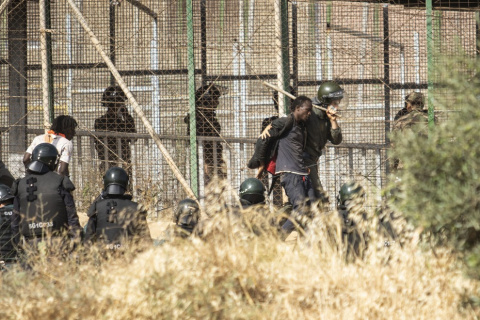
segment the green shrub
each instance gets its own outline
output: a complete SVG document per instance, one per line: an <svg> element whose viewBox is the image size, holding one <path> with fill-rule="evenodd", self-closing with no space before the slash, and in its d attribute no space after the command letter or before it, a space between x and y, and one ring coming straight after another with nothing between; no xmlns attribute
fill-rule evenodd
<svg viewBox="0 0 480 320"><path fill-rule="evenodd" d="M417 226L423 227L429 233L433 235L438 244L450 244L467 267L468 274L480 279L480 124L480 77L475 75L475 70L480 70L480 63L474 60L450 58L442 63L436 78L442 80L434 94L434 108L440 121L429 133L428 139L419 137L415 132L418 127L401 134L392 134L392 141L396 147L391 151L392 156L400 159L404 165L404 169L393 173L392 186L396 191L393 206L400 210Z"/></svg>

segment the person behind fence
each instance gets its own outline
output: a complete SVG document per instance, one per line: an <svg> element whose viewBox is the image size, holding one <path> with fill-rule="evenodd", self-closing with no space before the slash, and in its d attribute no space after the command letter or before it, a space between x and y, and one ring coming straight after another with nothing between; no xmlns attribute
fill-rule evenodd
<svg viewBox="0 0 480 320"><path fill-rule="evenodd" d="M103 106L107 108L106 113L99 118L95 119L94 127L96 131L105 133L106 132L118 133L116 134L107 135L106 139L104 134L95 138L95 148L97 152L100 163L99 168L102 173L108 168L115 166L121 166L126 168L127 172L131 175L131 145L135 140L128 137L122 137L121 134L130 133L136 133L135 121L128 111L126 104L127 97L120 86L111 86L106 88L102 95L101 102Z"/></svg>
<svg viewBox="0 0 480 320"><path fill-rule="evenodd" d="M195 93L195 105L196 135L200 137L221 137L221 126L217 118L216 111L219 105L219 99L222 93L218 87L212 84L200 87ZM222 179L226 179L226 173L225 162L223 159L223 148L221 141L203 140L202 143L203 148L204 178L205 184L208 184L212 177L215 176ZM187 126L187 134L190 135L190 116L189 114L183 119Z"/></svg>
<svg viewBox="0 0 480 320"><path fill-rule="evenodd" d="M345 91L336 83L332 81L326 81L320 85L317 92L317 96L312 100L313 104L326 108L328 111L313 108L312 114L306 122L307 139L303 155L305 165L309 170L309 176L314 189L316 198L321 200L324 203L328 203L329 199L320 181L318 169L318 161L327 142L329 141L336 146L342 142L342 133L337 121L337 117L336 113L341 101L345 95ZM270 127L263 131L262 137L268 136Z"/></svg>
<svg viewBox="0 0 480 320"><path fill-rule="evenodd" d="M11 227L11 223L13 212L13 202L15 198L11 189L7 186L3 184L0 184L0 263L8 264L14 262L16 256L16 252L13 246L13 240Z"/></svg>
<svg viewBox="0 0 480 320"><path fill-rule="evenodd" d="M261 136L257 141L254 154L248 164L250 169L259 168L259 172L263 171L269 162L275 161L275 174L281 174L281 184L285 191L293 207L292 216L282 225L282 237L285 239L295 228L295 221L308 215L310 204L317 200L312 184L309 177L309 169L306 167L303 155L305 147L307 136L306 128L305 124L312 112L312 100L304 96L299 96L291 103L291 112L288 116L277 119L272 122L269 132L270 136L264 139Z"/></svg>
<svg viewBox="0 0 480 320"><path fill-rule="evenodd" d="M9 186L7 187L12 187L13 183L14 183L15 179L2 161L0 159L0 184L3 184Z"/></svg>
<svg viewBox="0 0 480 320"><path fill-rule="evenodd" d="M69 168L68 168L73 152L73 147L72 140L75 135L78 124L73 117L66 115L60 115L53 120L50 130L45 134L40 135L34 138L34 139L24 155L23 162L26 168L32 160L31 157L35 147L42 143L50 143L56 147L60 156L60 157L56 170L60 174L69 176Z"/></svg>
<svg viewBox="0 0 480 320"><path fill-rule="evenodd" d="M428 137L428 111L424 110L425 100L424 95L419 92L412 92L405 97L405 107L396 114L393 125L392 132L399 134L416 126L416 129L419 136ZM392 159L392 169L394 170L401 169L403 166L399 159Z"/></svg>
<svg viewBox="0 0 480 320"><path fill-rule="evenodd" d="M239 191L240 202L243 209L245 209L255 205L259 205L265 204L265 187L263 183L259 179L253 178L248 178L242 182L240 186Z"/></svg>
<svg viewBox="0 0 480 320"><path fill-rule="evenodd" d="M45 241L47 245L57 245L62 246L68 244L68 238L72 238L77 241L80 239L81 229L73 197L71 193L75 190L75 186L67 176L60 175L53 171L57 165L59 155L55 146L49 143L41 143L33 149L31 160L27 167L26 176L16 181L12 189L14 196L14 209L12 219L12 230L14 237L14 243L23 247L27 246L34 250L40 243Z"/></svg>
<svg viewBox="0 0 480 320"><path fill-rule="evenodd" d="M363 187L356 182L349 182L342 185L337 196L337 210L342 223L342 242L345 247L345 253L347 261L352 261L357 258L363 258L365 250L367 249L368 244L367 215L364 207L365 199L365 191Z"/></svg>
<svg viewBox="0 0 480 320"><path fill-rule="evenodd" d="M283 203L282 192L280 182L278 176L273 175L270 183L269 184L268 174L264 172L259 179L261 179L264 184L269 186L268 191L268 195L273 194L273 204L280 207ZM279 98L278 91L273 91L273 99L272 97L274 107L276 111L276 115L263 119L261 129L262 133L272 122L274 120L279 118L278 113L279 110L278 105L278 100ZM294 96L296 96L296 92L293 87L289 86L289 92Z"/></svg>
<svg viewBox="0 0 480 320"><path fill-rule="evenodd" d="M93 202L89 208L87 214L89 218L85 231L84 243L88 245L98 243L105 246L105 248L113 251L126 249L130 244L143 242L147 243L151 241L150 233L147 222L147 211L142 205L132 201L132 196L125 194L128 187L129 177L126 171L119 167L113 167L108 169L103 178L104 186L102 197Z"/></svg>

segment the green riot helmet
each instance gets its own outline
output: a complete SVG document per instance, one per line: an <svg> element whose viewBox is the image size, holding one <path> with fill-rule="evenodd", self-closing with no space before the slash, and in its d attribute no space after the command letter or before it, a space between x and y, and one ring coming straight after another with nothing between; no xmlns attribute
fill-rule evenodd
<svg viewBox="0 0 480 320"><path fill-rule="evenodd" d="M28 165L27 169L33 172L40 173L45 173L49 171L53 171L57 164L59 155L57 150L55 146L49 143L42 143L37 145L32 152L31 158L32 162Z"/></svg>
<svg viewBox="0 0 480 320"><path fill-rule="evenodd" d="M127 99L127 98L121 87L117 86L111 86L106 88L102 95L102 99L101 102L105 104L110 103L124 103Z"/></svg>
<svg viewBox="0 0 480 320"><path fill-rule="evenodd" d="M0 184L0 203L10 200L14 198L14 196L10 188L7 186L3 184Z"/></svg>
<svg viewBox="0 0 480 320"><path fill-rule="evenodd" d="M247 178L240 186L239 191L239 195L241 200L246 200L252 204L256 204L261 203L265 201L265 188L263 184L259 179L253 178Z"/></svg>
<svg viewBox="0 0 480 320"><path fill-rule="evenodd" d="M358 199L362 199L362 202L365 195L365 192L362 186L356 182L349 182L342 185L339 191L339 193L337 197L338 205L343 206L344 206L346 201L354 200Z"/></svg>
<svg viewBox="0 0 480 320"><path fill-rule="evenodd" d="M179 202L178 206L174 214L173 220L176 225L189 233L191 233L197 224L200 217L200 209L198 204L194 199L187 198Z"/></svg>
<svg viewBox="0 0 480 320"><path fill-rule="evenodd" d="M326 107L330 105L334 100L339 100L344 98L345 91L335 82L331 81L327 81L323 83L322 83L318 89L317 93L317 97L322 106Z"/></svg>
<svg viewBox="0 0 480 320"><path fill-rule="evenodd" d="M125 170L119 167L112 167L108 169L103 178L104 184L104 191L109 195L123 195L127 188L129 180L129 176Z"/></svg>

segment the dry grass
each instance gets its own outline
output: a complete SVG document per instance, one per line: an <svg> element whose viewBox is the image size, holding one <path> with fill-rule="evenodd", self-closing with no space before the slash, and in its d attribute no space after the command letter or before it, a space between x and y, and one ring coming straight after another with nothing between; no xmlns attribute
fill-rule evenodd
<svg viewBox="0 0 480 320"><path fill-rule="evenodd" d="M373 235L365 259L346 264L341 247L336 241L337 220L320 220L323 227L313 228L306 236L291 244L279 241L266 222L270 219L257 212L248 212L242 225L224 214L213 219L217 228L204 240L193 238L185 240L173 239L158 247L151 247L138 254L132 252L105 260L95 251L77 259L38 258L31 271L24 271L17 267L3 274L0 304L0 319L7 319L260 319L475 319L475 312L471 307L461 308L462 293L479 291L479 283L466 279L455 265L455 260L447 250L433 252L407 242L403 247L395 245L385 249L382 237ZM217 196L217 203L207 203L212 212L220 212L223 197ZM333 237L326 239L325 224L333 228Z"/></svg>

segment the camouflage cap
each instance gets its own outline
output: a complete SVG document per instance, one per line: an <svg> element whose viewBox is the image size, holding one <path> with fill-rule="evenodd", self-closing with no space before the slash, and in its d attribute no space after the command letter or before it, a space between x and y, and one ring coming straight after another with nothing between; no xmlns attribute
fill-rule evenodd
<svg viewBox="0 0 480 320"><path fill-rule="evenodd" d="M413 105L411 106L418 107L419 109L423 109L424 108L425 100L424 96L422 93L418 92L412 92L405 97L405 101Z"/></svg>

